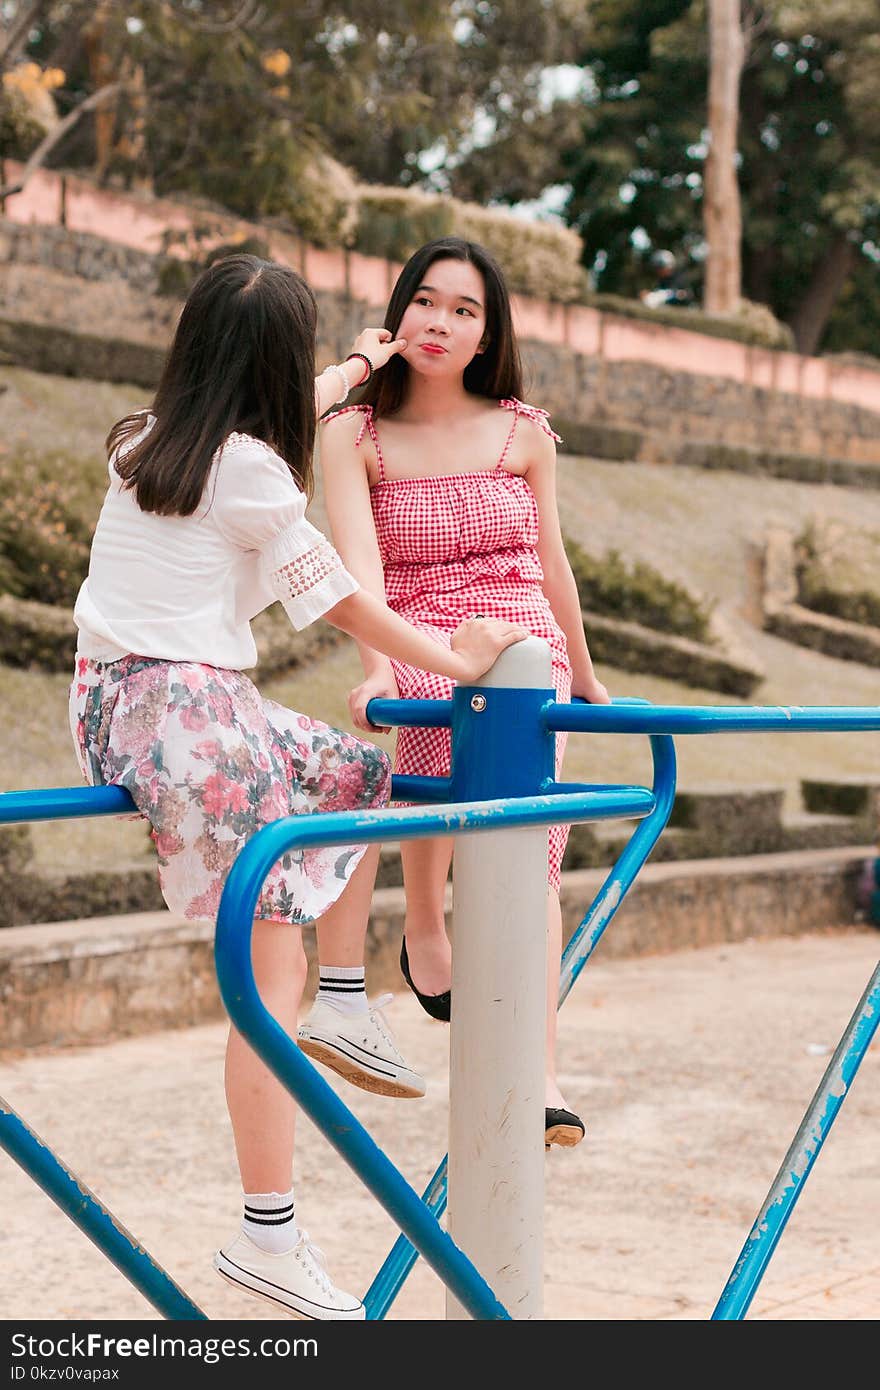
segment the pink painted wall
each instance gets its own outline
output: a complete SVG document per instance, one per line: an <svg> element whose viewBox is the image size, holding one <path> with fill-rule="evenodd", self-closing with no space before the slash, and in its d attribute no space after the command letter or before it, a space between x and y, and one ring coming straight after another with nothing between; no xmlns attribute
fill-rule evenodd
<svg viewBox="0 0 880 1390"><path fill-rule="evenodd" d="M880 414L880 373L867 368L836 365L824 359L762 349L682 329L604 313L585 306L565 306L515 294L512 305L517 330L524 338L568 346L587 355L603 356L607 361L639 361L676 371L727 378L748 385L851 404ZM198 212L169 200L96 188L86 180L39 169L21 192L6 199L5 214L13 222L52 225L61 222L63 205L66 227L153 254L161 250L163 233L172 228L184 233L201 220ZM273 255L299 270L316 290L344 290L375 308L383 307L400 266L384 259L336 249L325 250L270 230L268 238ZM265 227L213 213L204 215L217 225L223 240L254 235L267 239ZM13 179L22 166L5 161L6 179Z"/></svg>

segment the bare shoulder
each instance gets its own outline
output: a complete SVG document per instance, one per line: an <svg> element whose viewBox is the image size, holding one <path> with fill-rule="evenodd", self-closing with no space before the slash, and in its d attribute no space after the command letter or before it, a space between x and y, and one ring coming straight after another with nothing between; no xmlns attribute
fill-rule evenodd
<svg viewBox="0 0 880 1390"><path fill-rule="evenodd" d="M364 431L366 420L366 407L353 406L330 414L319 422L319 432L322 440L333 442L334 447L354 443Z"/></svg>
<svg viewBox="0 0 880 1390"><path fill-rule="evenodd" d="M371 486L377 472L375 449L371 434L367 427L368 417L366 409L361 407L350 407L325 418L320 424L317 436L317 456L322 473L330 483L336 477L340 482L344 477L351 480L364 475Z"/></svg>
<svg viewBox="0 0 880 1390"><path fill-rule="evenodd" d="M513 453L523 467L531 467L552 466L556 456L556 447L559 437L552 428L547 411L520 401L516 405L517 422Z"/></svg>

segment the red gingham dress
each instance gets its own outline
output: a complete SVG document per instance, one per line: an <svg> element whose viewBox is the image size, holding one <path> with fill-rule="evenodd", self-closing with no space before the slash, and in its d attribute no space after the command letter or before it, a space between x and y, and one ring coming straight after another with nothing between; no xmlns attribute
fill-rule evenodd
<svg viewBox="0 0 880 1390"><path fill-rule="evenodd" d="M538 513L536 499L526 480L505 467L519 419L525 416L560 443L548 423L548 413L509 397L498 404L514 416L503 450L495 468L430 476L388 479L371 406L352 406L338 415L357 409L364 418L355 442L358 446L367 430L375 446L379 480L371 490L371 503L383 567L388 606L446 647L460 621L477 613L514 622L550 643L556 699L570 701L572 673L564 634L557 623L542 587L543 573L537 553ZM398 774L449 775L452 736L448 729L399 729L394 769ZM392 661L400 698L451 699L454 682L449 678ZM553 825L549 835L549 884L559 891L561 863L568 836L568 825ZM559 778L566 735L556 734L556 771Z"/></svg>

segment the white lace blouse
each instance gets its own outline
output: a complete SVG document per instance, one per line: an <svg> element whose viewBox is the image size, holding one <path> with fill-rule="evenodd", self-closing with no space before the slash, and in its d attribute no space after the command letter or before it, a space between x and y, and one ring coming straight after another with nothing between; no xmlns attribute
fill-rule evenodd
<svg viewBox="0 0 880 1390"><path fill-rule="evenodd" d="M92 542L89 571L74 608L79 654L107 662L127 653L242 670L256 665L258 655L249 620L279 599L295 628L302 629L359 588L328 540L305 517L307 499L295 483L284 461L266 444L251 436L233 433L215 456L200 507L191 516L165 516L141 511L132 490L124 487L110 458L110 482ZM154 423L151 416L145 430L128 443L130 448Z"/></svg>

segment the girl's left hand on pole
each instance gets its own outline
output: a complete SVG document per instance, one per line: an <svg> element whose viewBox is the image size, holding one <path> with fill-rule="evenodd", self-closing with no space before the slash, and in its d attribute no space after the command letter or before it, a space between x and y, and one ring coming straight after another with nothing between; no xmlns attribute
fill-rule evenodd
<svg viewBox="0 0 880 1390"><path fill-rule="evenodd" d="M489 669L501 652L514 643L525 639L530 635L527 629L504 620L480 618L462 620L452 635L450 641L451 649L467 663L467 669L458 678L462 684L477 679Z"/></svg>

